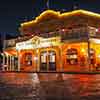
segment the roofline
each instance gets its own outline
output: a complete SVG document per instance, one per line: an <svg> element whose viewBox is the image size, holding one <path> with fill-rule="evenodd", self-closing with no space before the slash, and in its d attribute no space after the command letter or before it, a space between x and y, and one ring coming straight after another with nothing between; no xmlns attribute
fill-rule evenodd
<svg viewBox="0 0 100 100"><path fill-rule="evenodd" d="M82 14L94 17L100 18L100 14L89 11L81 9L77 10L76 10L68 12L60 13L60 11L48 10L45 11L35 18L35 20L30 21L22 23L21 22L21 27L26 26L30 24L34 24L38 22L42 17L49 13L50 13L57 16L59 18L63 17L63 16L67 17L68 16L74 15L80 13L78 14Z"/></svg>

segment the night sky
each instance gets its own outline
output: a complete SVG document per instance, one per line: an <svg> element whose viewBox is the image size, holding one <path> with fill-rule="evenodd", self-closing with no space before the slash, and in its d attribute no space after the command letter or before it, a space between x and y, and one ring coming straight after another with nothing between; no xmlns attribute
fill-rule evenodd
<svg viewBox="0 0 100 100"><path fill-rule="evenodd" d="M0 0L0 34L10 34L15 35L19 34L18 28L20 24L21 23L26 21L31 20L33 19L46 9L47 9L46 7L46 3L45 1L47 0ZM50 9L57 10L61 10L63 9L67 11L71 11L74 4L78 4L80 9L83 9L95 12L100 13L100 0L48 0L50 1L49 3Z"/></svg>

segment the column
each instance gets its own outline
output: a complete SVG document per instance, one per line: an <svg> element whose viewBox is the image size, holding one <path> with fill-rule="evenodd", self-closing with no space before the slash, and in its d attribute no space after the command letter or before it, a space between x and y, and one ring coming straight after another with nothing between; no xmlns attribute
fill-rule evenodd
<svg viewBox="0 0 100 100"><path fill-rule="evenodd" d="M9 65L9 56L8 55L6 56L7 60L7 72L9 68L8 69Z"/></svg>
<svg viewBox="0 0 100 100"><path fill-rule="evenodd" d="M9 56L10 61L9 66L10 64L9 68L10 66L10 72L12 69L12 63L11 65L12 61L11 62L12 58L11 60L12 56Z"/></svg>
<svg viewBox="0 0 100 100"><path fill-rule="evenodd" d="M5 71L5 66L4 68L5 62L5 56L3 52L3 65L2 70Z"/></svg>
<svg viewBox="0 0 100 100"><path fill-rule="evenodd" d="M12 71L14 71L14 56L12 56Z"/></svg>
<svg viewBox="0 0 100 100"><path fill-rule="evenodd" d="M35 71L38 72L39 70L39 53L38 55L39 51L37 48L36 53L35 57L36 55L35 62L36 66Z"/></svg>
<svg viewBox="0 0 100 100"><path fill-rule="evenodd" d="M63 47L59 46L59 55L60 65L61 69L60 67L60 72L64 72L64 68L62 58L62 48Z"/></svg>
<svg viewBox="0 0 100 100"><path fill-rule="evenodd" d="M20 51L20 50L17 51L18 61L18 71L20 71L20 53L19 55Z"/></svg>

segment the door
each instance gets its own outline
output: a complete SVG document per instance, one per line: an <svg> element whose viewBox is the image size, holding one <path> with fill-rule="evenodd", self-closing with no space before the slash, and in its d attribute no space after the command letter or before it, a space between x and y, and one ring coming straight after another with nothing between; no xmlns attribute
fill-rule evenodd
<svg viewBox="0 0 100 100"><path fill-rule="evenodd" d="M48 62L49 60L48 64L49 62L49 70L52 71L56 71L56 52L54 51L49 51L48 55L49 54L48 56L49 58Z"/></svg>
<svg viewBox="0 0 100 100"><path fill-rule="evenodd" d="M42 51L40 55L40 70L43 71L56 71L56 55L55 51Z"/></svg>

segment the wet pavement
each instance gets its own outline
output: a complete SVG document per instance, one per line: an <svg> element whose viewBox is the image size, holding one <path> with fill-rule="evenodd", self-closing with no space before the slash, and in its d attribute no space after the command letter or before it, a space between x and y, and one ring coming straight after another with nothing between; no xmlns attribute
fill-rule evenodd
<svg viewBox="0 0 100 100"><path fill-rule="evenodd" d="M42 74L30 73L0 73L0 100L100 100L100 76L99 74L95 75L91 74L92 75L80 74L65 74L47 73Z"/></svg>

